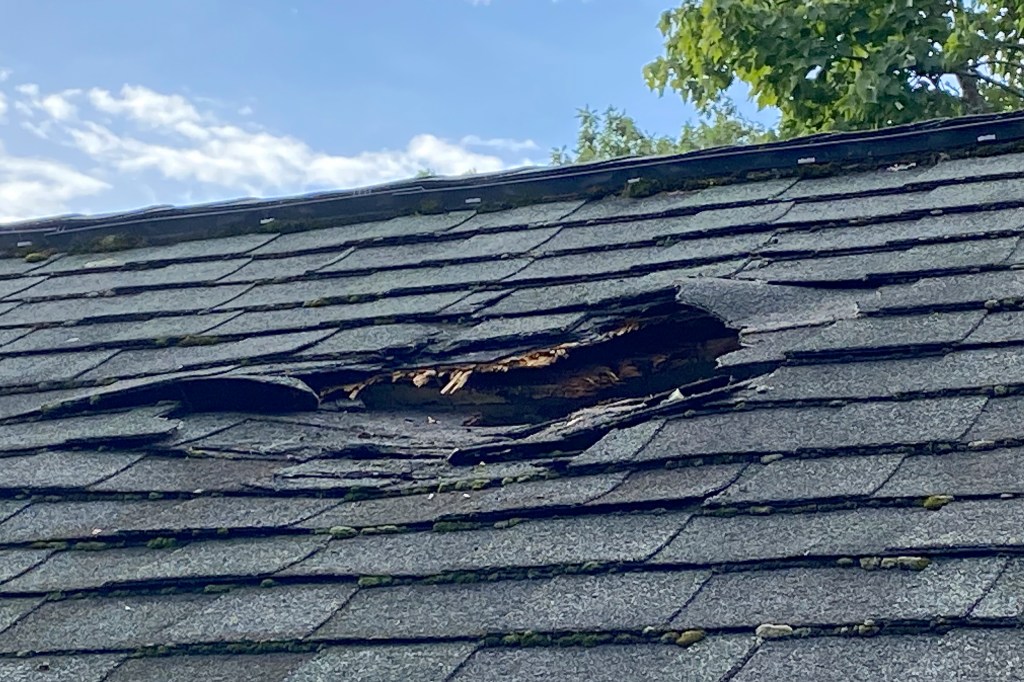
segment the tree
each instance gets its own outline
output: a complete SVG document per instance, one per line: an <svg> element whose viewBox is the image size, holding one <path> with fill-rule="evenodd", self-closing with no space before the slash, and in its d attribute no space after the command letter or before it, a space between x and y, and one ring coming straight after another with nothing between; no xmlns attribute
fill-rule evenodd
<svg viewBox="0 0 1024 682"><path fill-rule="evenodd" d="M1012 110L1024 104L1024 0L1011 0L995 4L981 0L685 0L680 7L663 12L659 24L666 52L643 69L648 85L661 93L670 88L703 111L715 106L737 79L747 84L759 107L776 107L781 112L780 133L785 136L821 131L873 128L938 117Z"/></svg>
<svg viewBox="0 0 1024 682"><path fill-rule="evenodd" d="M579 124L576 146L570 154L565 147L551 151L552 163L558 165L586 162L626 156L642 156L680 153L715 146L756 143L776 139L774 131L739 115L734 104L727 99L708 106L696 124L687 124L682 128L679 138L648 133L639 128L634 119L622 111L610 106L602 115L588 107L578 110L577 117Z"/></svg>

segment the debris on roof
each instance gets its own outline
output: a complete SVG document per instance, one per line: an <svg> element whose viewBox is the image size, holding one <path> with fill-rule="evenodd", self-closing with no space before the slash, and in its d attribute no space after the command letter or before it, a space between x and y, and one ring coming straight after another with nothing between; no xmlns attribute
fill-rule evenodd
<svg viewBox="0 0 1024 682"><path fill-rule="evenodd" d="M148 680L237 678L292 682L319 679L759 679L884 678L1015 679L1024 668L1021 600L1024 499L1024 116L970 118L875 133L825 136L760 147L453 180L423 180L364 192L36 222L0 233L9 254L0 264L0 679Z"/></svg>

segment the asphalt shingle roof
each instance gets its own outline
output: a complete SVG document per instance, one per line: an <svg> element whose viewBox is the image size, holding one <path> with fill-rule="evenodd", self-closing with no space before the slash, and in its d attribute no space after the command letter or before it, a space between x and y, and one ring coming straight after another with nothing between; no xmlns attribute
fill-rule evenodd
<svg viewBox="0 0 1024 682"><path fill-rule="evenodd" d="M1024 154L1011 150L981 156L970 150L966 158L809 177L797 175L631 197L577 198L489 212L461 210L278 233L270 220L258 232L102 253L58 253L0 262L0 680L408 680L571 679L816 680L830 678L1009 680L1024 677L1024 569L1016 556L1024 546ZM709 314L734 331L740 344L720 344L712 384L584 409L543 423L509 423L507 416L569 388L559 370L604 342L658 364L686 347ZM671 322L655 341L637 340L654 313ZM459 377L453 370L474 372L445 406L437 389ZM634 370L615 361L600 355L616 386Z"/></svg>

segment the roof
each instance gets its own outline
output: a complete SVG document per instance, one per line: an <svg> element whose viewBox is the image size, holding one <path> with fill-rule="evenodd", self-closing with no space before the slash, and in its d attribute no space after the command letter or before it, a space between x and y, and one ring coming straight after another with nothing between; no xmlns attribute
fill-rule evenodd
<svg viewBox="0 0 1024 682"><path fill-rule="evenodd" d="M0 263L0 679L102 681L255 679L288 682L341 678L433 680L568 679L820 680L823 671L850 679L1019 679L1023 675L1024 421L1024 127L1020 116L958 120L867 135L828 136L761 148L416 185L359 194L193 209L15 226L6 236L18 252ZM327 201L334 216L314 215Z"/></svg>

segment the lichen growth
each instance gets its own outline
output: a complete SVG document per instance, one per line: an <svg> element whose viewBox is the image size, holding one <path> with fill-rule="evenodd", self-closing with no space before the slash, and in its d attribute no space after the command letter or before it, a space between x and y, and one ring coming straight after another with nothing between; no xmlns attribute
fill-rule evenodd
<svg viewBox="0 0 1024 682"><path fill-rule="evenodd" d="M229 585L223 584L207 584L203 589L203 593L208 594L219 594L228 592L233 588Z"/></svg>
<svg viewBox="0 0 1024 682"><path fill-rule="evenodd" d="M360 532L364 535L397 534L403 532L402 528L396 525L382 525L380 526L375 526L363 528Z"/></svg>
<svg viewBox="0 0 1024 682"><path fill-rule="evenodd" d="M466 521L438 521L433 524L432 529L435 532L450 532L479 529L481 527L479 523Z"/></svg>
<svg viewBox="0 0 1024 682"><path fill-rule="evenodd" d="M945 494L935 494L927 497L923 500L922 505L925 509L932 510L936 510L940 509L954 500L954 496Z"/></svg>
<svg viewBox="0 0 1024 682"><path fill-rule="evenodd" d="M177 542L176 539L167 537L156 537L149 540L145 545L150 549L169 549L177 546Z"/></svg>
<svg viewBox="0 0 1024 682"><path fill-rule="evenodd" d="M763 639L771 639L782 638L791 636L794 632L792 627L786 624L779 624L765 623L758 626L755 631L756 636Z"/></svg>
<svg viewBox="0 0 1024 682"><path fill-rule="evenodd" d="M315 299L308 300L303 303L303 308L313 308L322 307L327 305L327 301L323 298L317 298Z"/></svg>
<svg viewBox="0 0 1024 682"><path fill-rule="evenodd" d="M355 528L347 526L333 526L327 530L327 534L328 534L335 538L348 538L353 537L359 534L359 531Z"/></svg>
<svg viewBox="0 0 1024 682"><path fill-rule="evenodd" d="M27 253L23 258L24 262L29 263L39 263L47 260L53 255L53 251L36 251Z"/></svg>
<svg viewBox="0 0 1024 682"><path fill-rule="evenodd" d="M187 335L179 340L177 344L180 347L208 346L220 344L222 341L221 337L197 335Z"/></svg>
<svg viewBox="0 0 1024 682"><path fill-rule="evenodd" d="M389 585L393 582L393 578L390 576L361 576L357 582L358 586L363 588L384 586Z"/></svg>
<svg viewBox="0 0 1024 682"><path fill-rule="evenodd" d="M706 638L706 634L705 631L700 629L691 629L683 632L675 639L675 644L682 647L688 647Z"/></svg>

